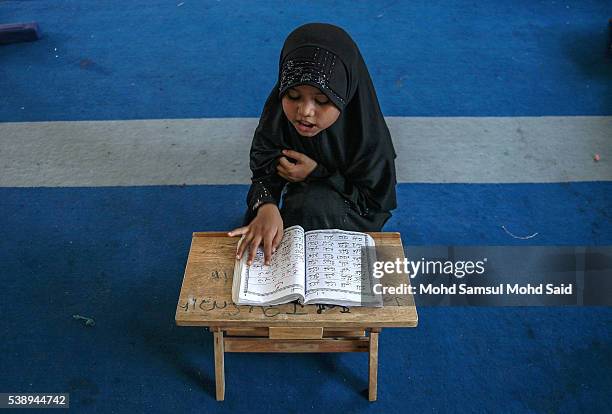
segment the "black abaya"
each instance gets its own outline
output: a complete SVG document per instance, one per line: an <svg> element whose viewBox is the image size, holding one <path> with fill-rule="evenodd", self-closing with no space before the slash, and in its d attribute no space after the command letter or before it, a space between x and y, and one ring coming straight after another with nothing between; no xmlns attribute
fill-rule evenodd
<svg viewBox="0 0 612 414"><path fill-rule="evenodd" d="M248 207L244 221L245 226L255 217L258 207L267 202L280 206L284 227L299 224L307 230L330 228L360 231L380 231L396 206L396 180L394 160L396 156L388 129L378 103L377 97L364 61L356 45L345 31L333 25L315 23L298 27L286 39L279 62L279 80L268 97L253 139L250 155L250 166L253 173L251 186L247 198ZM289 87L303 84L318 87L341 111L339 118L332 126L311 138L300 136L284 115L281 103L282 96ZM319 164L304 182L289 183L277 174L276 169L282 149L290 149L303 153ZM283 188L285 193L281 203Z"/></svg>

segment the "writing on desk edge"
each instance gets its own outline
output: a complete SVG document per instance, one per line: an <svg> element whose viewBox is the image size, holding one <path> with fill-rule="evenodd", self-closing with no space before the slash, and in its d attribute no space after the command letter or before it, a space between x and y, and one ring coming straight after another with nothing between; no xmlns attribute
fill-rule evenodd
<svg viewBox="0 0 612 414"><path fill-rule="evenodd" d="M260 312L267 317L275 317L281 315L293 315L298 316L310 314L305 310L305 306L296 302L292 302L288 304L264 306L248 305L238 305L231 301L219 301L209 298L192 298L185 301L184 304L179 304L179 308L186 312L202 312L206 313L213 312L221 312L228 316L236 316L244 312L249 313ZM343 314L351 313L350 308L344 306L315 304L317 315L331 311ZM398 307L403 306L401 297L393 296L384 298L384 306L393 306ZM291 310L285 311L282 307L289 304Z"/></svg>

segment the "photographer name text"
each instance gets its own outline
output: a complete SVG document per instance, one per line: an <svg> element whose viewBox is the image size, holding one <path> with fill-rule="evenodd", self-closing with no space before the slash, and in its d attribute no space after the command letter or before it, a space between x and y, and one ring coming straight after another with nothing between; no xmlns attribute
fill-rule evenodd
<svg viewBox="0 0 612 414"><path fill-rule="evenodd" d="M501 284L493 286L471 286L466 283L446 285L442 284L438 285L432 283L415 286L407 284L401 284L397 286L386 286L379 283L373 285L373 292L376 294L388 294L392 295L396 294L445 295L571 295L574 293L573 284L528 284L524 285L518 284Z"/></svg>

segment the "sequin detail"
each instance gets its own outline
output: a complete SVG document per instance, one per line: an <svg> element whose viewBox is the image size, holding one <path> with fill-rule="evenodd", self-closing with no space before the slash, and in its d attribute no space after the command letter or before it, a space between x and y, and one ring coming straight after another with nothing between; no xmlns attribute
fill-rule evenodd
<svg viewBox="0 0 612 414"><path fill-rule="evenodd" d="M333 72L336 61L336 55L326 50L316 47L312 59L306 59L302 58L289 60L284 63L281 74L280 91L284 91L292 85L309 82L319 85L320 89L327 91L334 96L337 101L344 105L346 101L329 87L329 80Z"/></svg>
<svg viewBox="0 0 612 414"><path fill-rule="evenodd" d="M260 205L266 202L273 201L273 198L267 187L260 181L254 179L253 183L256 184L255 192L254 203L251 209L252 211L256 211Z"/></svg>
<svg viewBox="0 0 612 414"><path fill-rule="evenodd" d="M368 207L363 207L363 209L360 209L359 206L345 199L343 201L348 208L354 210L359 216L364 217L369 217L370 215L370 211Z"/></svg>

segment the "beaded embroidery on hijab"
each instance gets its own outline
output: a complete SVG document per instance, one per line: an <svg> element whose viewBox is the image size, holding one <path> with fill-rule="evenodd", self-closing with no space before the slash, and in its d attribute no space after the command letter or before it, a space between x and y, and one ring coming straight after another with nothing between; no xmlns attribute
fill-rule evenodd
<svg viewBox="0 0 612 414"><path fill-rule="evenodd" d="M341 61L336 67L337 56L330 51L317 47L310 47L299 48L286 57L282 65L279 90L279 97L282 97L288 88L298 85L310 85L316 87L326 94L331 101L339 108L343 108L346 102L344 97L346 93L346 71Z"/></svg>

